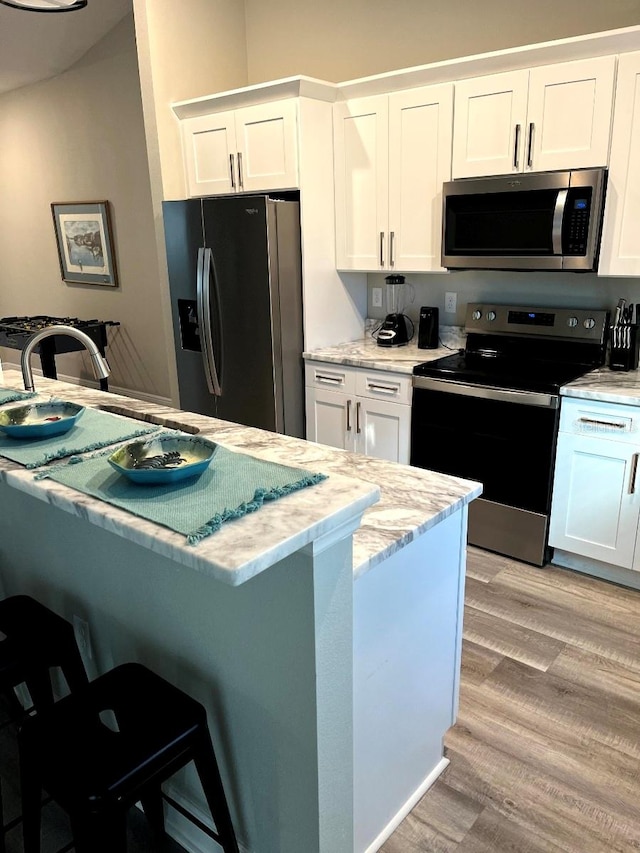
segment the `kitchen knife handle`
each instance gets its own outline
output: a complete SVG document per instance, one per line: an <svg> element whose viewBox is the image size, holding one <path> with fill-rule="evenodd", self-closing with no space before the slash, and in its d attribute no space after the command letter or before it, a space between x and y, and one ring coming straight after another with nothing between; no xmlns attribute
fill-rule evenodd
<svg viewBox="0 0 640 853"><path fill-rule="evenodd" d="M628 494L634 494L635 492L636 477L638 464L638 459L639 455L637 452L633 454L631 462L631 468L630 479L629 483Z"/></svg>
<svg viewBox="0 0 640 853"><path fill-rule="evenodd" d="M527 160L527 164L530 169L533 165L533 149L534 127L535 127L534 122L530 122L529 127L528 149Z"/></svg>
<svg viewBox="0 0 640 853"><path fill-rule="evenodd" d="M351 401L352 400L348 399L346 405L346 428L347 432L351 431L351 419L350 415L351 411Z"/></svg>
<svg viewBox="0 0 640 853"><path fill-rule="evenodd" d="M381 267L384 267L384 232L380 230L380 236L379 251L380 253L379 258Z"/></svg>
<svg viewBox="0 0 640 853"><path fill-rule="evenodd" d="M229 155L230 165L230 171L231 187L234 191L236 188L235 176L234 161L234 156L232 153Z"/></svg>
<svg viewBox="0 0 640 853"><path fill-rule="evenodd" d="M514 153L514 157L513 166L515 170L519 170L519 151L521 128L521 124L515 124L515 134Z"/></svg>

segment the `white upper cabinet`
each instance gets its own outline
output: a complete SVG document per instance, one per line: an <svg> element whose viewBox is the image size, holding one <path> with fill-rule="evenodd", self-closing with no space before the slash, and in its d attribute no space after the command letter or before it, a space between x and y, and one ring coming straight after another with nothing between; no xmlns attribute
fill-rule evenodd
<svg viewBox="0 0 640 853"><path fill-rule="evenodd" d="M442 183L450 178L453 101L453 85L445 84L337 103L334 109L334 148L336 179L336 262L339 269L370 271L420 272L440 269Z"/></svg>
<svg viewBox="0 0 640 853"><path fill-rule="evenodd" d="M181 124L188 192L190 196L199 196L250 191L293 188L298 186L297 118L297 104L294 98L184 119Z"/></svg>
<svg viewBox="0 0 640 853"><path fill-rule="evenodd" d="M453 178L516 173L526 171L547 171L607 166L608 160L616 61L616 56L607 56L464 80L455 84L455 113L453 147Z"/></svg>
<svg viewBox="0 0 640 853"><path fill-rule="evenodd" d="M640 241L638 235L640 228L640 51L623 55L619 58L611 152L600 259L598 271L600 275L640 277Z"/></svg>

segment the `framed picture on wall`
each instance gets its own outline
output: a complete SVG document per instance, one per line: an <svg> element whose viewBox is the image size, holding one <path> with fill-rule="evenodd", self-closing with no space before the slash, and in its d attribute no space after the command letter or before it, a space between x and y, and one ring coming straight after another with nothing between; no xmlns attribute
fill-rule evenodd
<svg viewBox="0 0 640 853"><path fill-rule="evenodd" d="M108 286L117 286L117 277L109 212L109 203L104 200L94 202L80 202L52 203L51 207L53 218L62 278L64 282Z"/></svg>

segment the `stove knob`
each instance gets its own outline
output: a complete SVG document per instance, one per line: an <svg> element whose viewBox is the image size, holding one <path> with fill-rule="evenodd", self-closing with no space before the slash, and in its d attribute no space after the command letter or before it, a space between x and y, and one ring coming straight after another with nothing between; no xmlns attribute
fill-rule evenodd
<svg viewBox="0 0 640 853"><path fill-rule="evenodd" d="M473 320L477 320L481 319L482 315L482 311L478 309L475 309L472 314L472 318Z"/></svg>
<svg viewBox="0 0 640 853"><path fill-rule="evenodd" d="M583 322L583 324L584 328L589 330L594 328L596 324L596 322L594 318L588 317Z"/></svg>
<svg viewBox="0 0 640 853"><path fill-rule="evenodd" d="M571 328L575 328L578 324L578 318L574 316L572 316L567 319L567 325Z"/></svg>
<svg viewBox="0 0 640 853"><path fill-rule="evenodd" d="M487 319L490 321L494 321L496 319L496 315L497 316L495 311L489 311L487 315Z"/></svg>

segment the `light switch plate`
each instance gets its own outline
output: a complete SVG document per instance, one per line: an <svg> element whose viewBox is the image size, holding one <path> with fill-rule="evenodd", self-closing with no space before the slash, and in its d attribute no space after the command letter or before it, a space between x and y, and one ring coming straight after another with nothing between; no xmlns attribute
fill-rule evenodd
<svg viewBox="0 0 640 853"><path fill-rule="evenodd" d="M378 308L382 307L382 287L373 287L372 290L372 306Z"/></svg>

